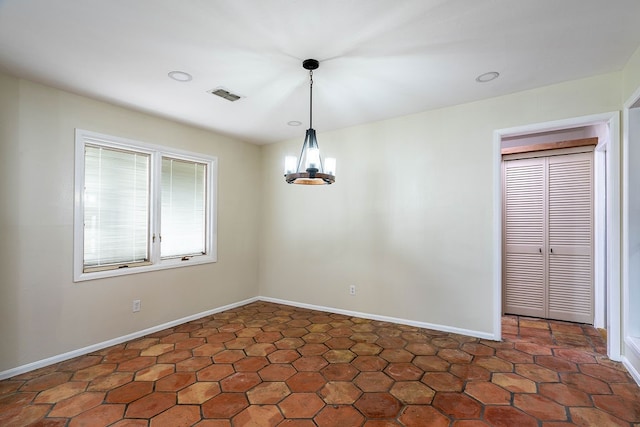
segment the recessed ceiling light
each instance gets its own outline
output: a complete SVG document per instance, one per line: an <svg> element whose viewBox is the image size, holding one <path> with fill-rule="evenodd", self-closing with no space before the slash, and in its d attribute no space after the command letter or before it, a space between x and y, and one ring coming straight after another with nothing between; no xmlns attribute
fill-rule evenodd
<svg viewBox="0 0 640 427"><path fill-rule="evenodd" d="M498 72L492 71L493 72L489 72L479 75L476 79L477 82L482 83L489 82L498 78L500 74Z"/></svg>
<svg viewBox="0 0 640 427"><path fill-rule="evenodd" d="M187 82L192 80L192 76L188 73L181 71L172 71L168 73L168 76L173 79L180 82Z"/></svg>
<svg viewBox="0 0 640 427"><path fill-rule="evenodd" d="M290 126L299 126L303 123L301 122L296 120L292 120L294 121L290 121L286 123Z"/></svg>

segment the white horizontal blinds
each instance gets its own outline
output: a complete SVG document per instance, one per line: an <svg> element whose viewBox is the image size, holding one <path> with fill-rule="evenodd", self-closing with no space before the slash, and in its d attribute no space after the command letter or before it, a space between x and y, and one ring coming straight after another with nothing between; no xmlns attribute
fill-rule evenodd
<svg viewBox="0 0 640 427"><path fill-rule="evenodd" d="M150 160L148 154L86 144L85 148L84 215L84 268L133 263L149 260L148 238L149 234L149 170Z"/></svg>
<svg viewBox="0 0 640 427"><path fill-rule="evenodd" d="M166 157L162 157L161 230L161 258L206 254L206 221L207 209L206 186L207 168L205 164Z"/></svg>
<svg viewBox="0 0 640 427"><path fill-rule="evenodd" d="M545 313L545 267L543 250L545 235L545 166L543 158L504 161L504 234L505 238L504 309L507 313L544 317Z"/></svg>
<svg viewBox="0 0 640 427"><path fill-rule="evenodd" d="M593 195L592 152L560 156L549 157L548 197L549 211L549 317L564 320L591 323L593 316L593 261L592 257L593 237Z"/></svg>

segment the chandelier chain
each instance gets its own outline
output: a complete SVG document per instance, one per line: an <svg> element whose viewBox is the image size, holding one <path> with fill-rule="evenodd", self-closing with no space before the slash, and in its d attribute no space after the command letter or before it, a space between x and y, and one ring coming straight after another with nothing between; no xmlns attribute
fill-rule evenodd
<svg viewBox="0 0 640 427"><path fill-rule="evenodd" d="M310 119L309 123L310 123L309 127L312 128L313 128L312 121L312 107L313 103L312 99L313 77L313 70L309 70L310 80Z"/></svg>

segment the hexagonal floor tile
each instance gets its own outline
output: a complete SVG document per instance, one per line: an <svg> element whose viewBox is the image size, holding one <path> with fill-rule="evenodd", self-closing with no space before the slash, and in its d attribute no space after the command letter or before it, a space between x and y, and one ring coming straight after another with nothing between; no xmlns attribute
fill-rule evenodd
<svg viewBox="0 0 640 427"><path fill-rule="evenodd" d="M244 393L222 393L207 401L201 405L203 415L207 418L216 418L229 419L249 406L249 403L246 398Z"/></svg>
<svg viewBox="0 0 640 427"><path fill-rule="evenodd" d="M260 405L267 404L276 404L292 393L285 382L264 382L259 384L247 392L247 396L251 404L256 404Z"/></svg>
<svg viewBox="0 0 640 427"><path fill-rule="evenodd" d="M314 420L318 427L332 427L361 426L365 418L364 418L362 414L352 407L350 406L328 405L314 418ZM312 423L309 427L313 427Z"/></svg>
<svg viewBox="0 0 640 427"><path fill-rule="evenodd" d="M426 426L435 427L448 427L450 424L450 420L436 409L430 406L419 405L413 405L411 406L407 406L400 417L398 418L402 425L408 427L422 427Z"/></svg>
<svg viewBox="0 0 640 427"><path fill-rule="evenodd" d="M390 393L393 395L405 405L427 405L431 403L435 394L435 391L420 382L414 381L408 381L404 382L395 382L390 391Z"/></svg>
<svg viewBox="0 0 640 427"><path fill-rule="evenodd" d="M187 387L179 391L177 395L178 404L182 405L185 404L201 404L220 393L221 391L219 384L216 382L198 382Z"/></svg>
<svg viewBox="0 0 640 427"><path fill-rule="evenodd" d="M273 405L252 405L241 412L233 418L234 425L243 426L268 427L275 426L284 419L277 406Z"/></svg>
<svg viewBox="0 0 640 427"><path fill-rule="evenodd" d="M361 390L365 392L383 392L388 391L391 386L395 381L383 372L375 371L371 372L361 372L353 381L356 386Z"/></svg>
<svg viewBox="0 0 640 427"><path fill-rule="evenodd" d="M302 392L315 392L321 388L326 382L325 378L319 372L299 372L286 380L286 383L290 390L295 393Z"/></svg>
<svg viewBox="0 0 640 427"><path fill-rule="evenodd" d="M352 404L362 395L362 391L355 386L352 382L346 381L332 381L323 386L319 393L325 402L325 403L334 405L347 404Z"/></svg>
<svg viewBox="0 0 640 427"><path fill-rule="evenodd" d="M482 411L482 406L475 400L464 394L458 393L437 393L433 401L433 406L447 415L455 418L468 419L479 418Z"/></svg>
<svg viewBox="0 0 640 427"><path fill-rule="evenodd" d="M286 418L311 418L326 405L324 403L315 393L296 393L287 397L278 404Z"/></svg>
<svg viewBox="0 0 640 427"><path fill-rule="evenodd" d="M366 418L396 418L402 408L402 405L399 400L389 393L364 393L354 404Z"/></svg>

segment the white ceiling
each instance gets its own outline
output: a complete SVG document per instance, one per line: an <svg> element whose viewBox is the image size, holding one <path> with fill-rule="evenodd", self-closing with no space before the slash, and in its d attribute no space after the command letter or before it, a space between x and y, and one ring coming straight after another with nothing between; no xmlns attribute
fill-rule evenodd
<svg viewBox="0 0 640 427"><path fill-rule="evenodd" d="M324 131L520 91L564 81L620 70L640 44L640 0L314 0L0 0L0 70L56 87L177 120L259 144L303 136L309 120L308 73L300 63L308 57L320 60L320 68L314 72L314 127L320 135ZM221 86L244 97L233 103L206 92ZM166 76L173 70L189 72L194 80L182 84ZM481 84L474 79L487 71L500 71L499 79ZM298 128L286 125L295 119L303 123Z"/></svg>

